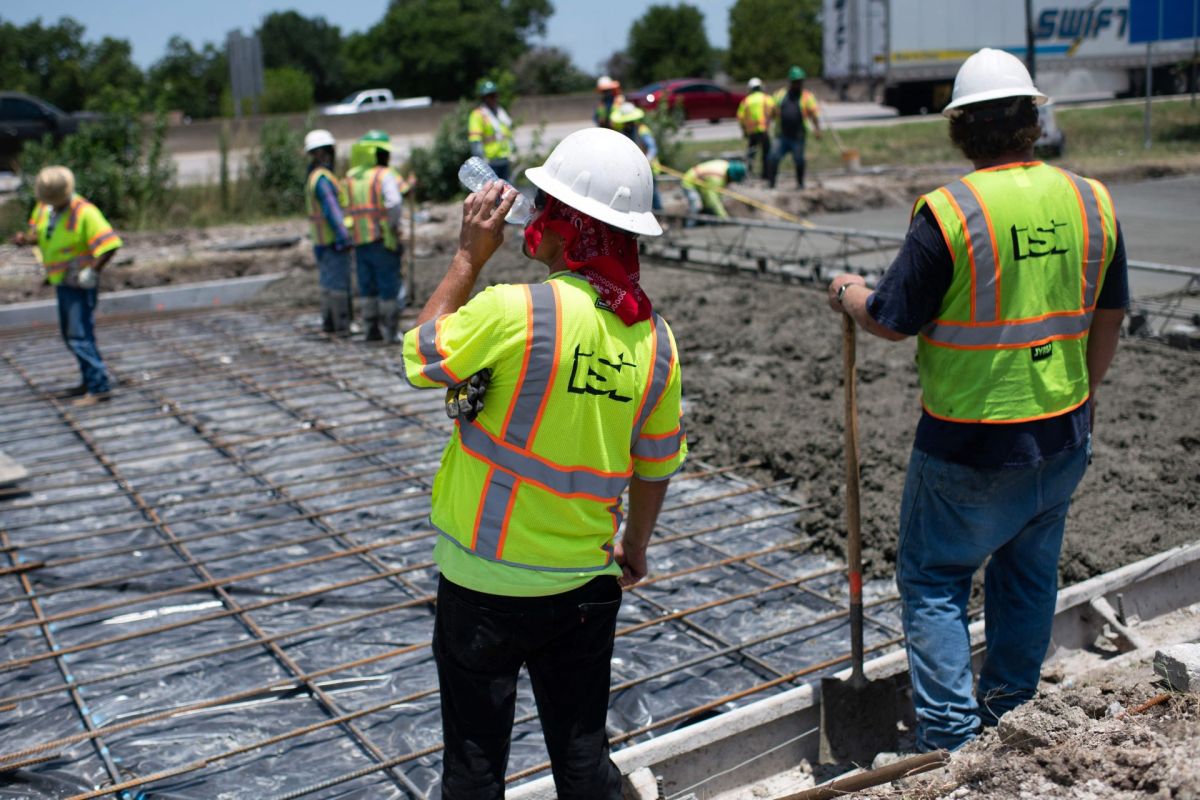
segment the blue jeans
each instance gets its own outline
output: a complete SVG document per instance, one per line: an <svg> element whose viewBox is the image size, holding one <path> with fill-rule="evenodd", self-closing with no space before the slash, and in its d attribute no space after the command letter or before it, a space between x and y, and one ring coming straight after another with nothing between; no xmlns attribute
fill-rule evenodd
<svg viewBox="0 0 1200 800"><path fill-rule="evenodd" d="M382 242L373 242L356 247L355 256L360 297L377 297L381 300L396 300L400 289L400 257L398 251L388 250Z"/></svg>
<svg viewBox="0 0 1200 800"><path fill-rule="evenodd" d="M331 291L350 292L351 253L349 249L338 251L331 246L314 246L314 253L318 268L320 288Z"/></svg>
<svg viewBox="0 0 1200 800"><path fill-rule="evenodd" d="M802 136L795 139L779 136L774 141L771 147L768 168L767 180L770 187L774 189L780 164L785 155L791 155L795 166L798 187L804 188L805 179L805 151L806 137Z"/></svg>
<svg viewBox="0 0 1200 800"><path fill-rule="evenodd" d="M58 285L56 288L60 331L65 343L78 360L84 385L89 393L107 393L110 388L106 369L96 343L94 332L94 316L98 298L97 288L84 289Z"/></svg>
<svg viewBox="0 0 1200 800"><path fill-rule="evenodd" d="M1031 698L1037 687L1041 665L1049 644L1057 591L1057 566L1071 495L1086 471L1090 445L1062 453L1034 467L1014 469L981 469L945 462L914 448L909 464L901 509L897 574L917 721L917 745L920 750L955 749L975 738L980 724L994 724L999 716ZM968 630L967 605L973 574L990 557L985 573L986 654L976 692L972 692L972 669Z"/></svg>

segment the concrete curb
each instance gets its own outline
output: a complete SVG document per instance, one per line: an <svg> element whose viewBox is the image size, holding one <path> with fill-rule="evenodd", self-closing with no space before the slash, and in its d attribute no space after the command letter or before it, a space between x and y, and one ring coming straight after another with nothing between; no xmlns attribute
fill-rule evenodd
<svg viewBox="0 0 1200 800"><path fill-rule="evenodd" d="M153 288L102 293L97 310L98 317L139 313L176 311L233 304L251 299L272 283L284 277L283 272L270 274ZM57 301L43 300L0 306L0 330L22 327L34 324L57 324Z"/></svg>

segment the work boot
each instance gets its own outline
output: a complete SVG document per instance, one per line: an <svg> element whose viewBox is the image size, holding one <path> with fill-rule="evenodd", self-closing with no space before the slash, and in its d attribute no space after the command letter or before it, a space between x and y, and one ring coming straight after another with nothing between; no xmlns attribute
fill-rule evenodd
<svg viewBox="0 0 1200 800"><path fill-rule="evenodd" d="M58 399L69 399L84 396L87 392L86 384L80 383L79 385L69 388L60 390L54 393L54 397Z"/></svg>
<svg viewBox="0 0 1200 800"><path fill-rule="evenodd" d="M362 300L363 327L365 332L364 337L364 341L378 341L383 338L379 328L380 304L377 297L364 297Z"/></svg>
<svg viewBox="0 0 1200 800"><path fill-rule="evenodd" d="M352 317L352 307L349 292L343 291L330 291L330 300L332 309L333 333L339 336L345 336L349 334Z"/></svg>
<svg viewBox="0 0 1200 800"><path fill-rule="evenodd" d="M322 325L322 331L326 333L333 333L335 328L332 291L325 289L321 289L320 304L320 310Z"/></svg>
<svg viewBox="0 0 1200 800"><path fill-rule="evenodd" d="M72 401L71 405L78 408L85 407L90 407L102 402L108 402L111 398L111 392L104 392L94 393L88 392Z"/></svg>
<svg viewBox="0 0 1200 800"><path fill-rule="evenodd" d="M398 302L394 300L384 300L379 303L381 337L385 344L392 344L396 342L398 332L399 310Z"/></svg>

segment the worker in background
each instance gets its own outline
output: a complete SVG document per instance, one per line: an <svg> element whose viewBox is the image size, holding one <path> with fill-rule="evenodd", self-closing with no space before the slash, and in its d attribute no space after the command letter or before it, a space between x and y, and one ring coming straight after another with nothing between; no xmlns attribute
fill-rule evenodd
<svg viewBox="0 0 1200 800"><path fill-rule="evenodd" d="M499 178L508 181L510 173L510 161L513 151L513 125L511 117L499 104L497 86L492 80L482 80L477 88L481 103L470 112L468 119L468 138L472 155L486 159Z"/></svg>
<svg viewBox="0 0 1200 800"><path fill-rule="evenodd" d="M351 282L351 257L352 241L344 223L343 209L347 203L346 194L332 171L335 157L335 141L329 130L317 129L305 135L305 148L310 160L305 195L306 207L319 275L321 314L323 331L340 335L349 335L352 317Z"/></svg>
<svg viewBox="0 0 1200 800"><path fill-rule="evenodd" d="M730 216L723 205L719 191L729 184L743 181L746 176L746 167L742 162L714 159L693 166L683 176L681 183L688 206L689 215L704 213L711 214L726 220ZM689 220L689 227L695 222Z"/></svg>
<svg viewBox="0 0 1200 800"><path fill-rule="evenodd" d="M81 372L81 384L58 393L60 398L72 398L75 406L89 406L110 399L110 380L95 339L94 318L98 297L98 283L100 274L123 244L99 208L74 192L75 182L73 171L64 166L48 166L38 173L34 186L37 203L29 219L27 231L16 233L12 240L15 245L35 245L44 271L44 280L56 290L60 333L67 347L76 356Z"/></svg>
<svg viewBox="0 0 1200 800"><path fill-rule="evenodd" d="M771 123L777 113L777 107L775 99L764 91L761 79L753 77L747 82L748 93L737 108L737 117L747 142L747 152L746 163L748 168L752 168L757 154L761 151L761 173L764 178L768 177L771 141L769 131Z"/></svg>
<svg viewBox="0 0 1200 800"><path fill-rule="evenodd" d="M402 197L396 172L390 168L391 145L388 133L371 129L352 146L350 169L344 182L349 202L346 224L353 240L365 341L382 341L389 345L397 340L399 312L405 293L401 272Z"/></svg>
<svg viewBox="0 0 1200 800"><path fill-rule="evenodd" d="M466 198L458 251L413 329L405 334L403 357L406 377L416 388L453 389L447 409L457 419L434 485L431 520L439 535L433 555L440 569L433 647L439 677L444 741L442 796L446 800L502 800L520 668L527 666L560 800L621 800L621 775L610 759L606 723L615 625L623 587L634 586L647 572L646 549L672 475L682 466L687 450L682 428L679 360L671 331L640 286L637 236L662 233L651 211L651 168L639 148L617 132L591 128L571 134L556 146L545 164L524 173L538 189L534 215L524 230L524 253L550 269L545 283L493 286L471 296L481 270L503 241L504 219L517 195L496 181ZM629 488L628 515L623 514L621 496Z"/></svg>
<svg viewBox="0 0 1200 800"><path fill-rule="evenodd" d="M798 188L803 189L805 185L805 148L807 132L811 130L816 138L821 137L818 103L814 95L804 88L806 73L800 66L791 66L788 75L789 83L787 87L778 91L774 97L778 122L777 134L768 163L768 186L775 188L780 163L785 155L791 155L795 166Z"/></svg>
<svg viewBox="0 0 1200 800"><path fill-rule="evenodd" d="M873 335L895 341L918 334L917 357L924 410L917 429L901 505L897 571L921 750L957 749L1034 694L1050 637L1056 602L1058 558L1071 497L1090 460L1096 392L1114 356L1128 295L1125 248L1108 191L1102 184L1033 160L1033 147L1040 131L1036 104L1046 101L1020 60L1005 52L986 48L968 58L958 72L949 106L950 136L976 171L918 199L902 251L873 292L855 275L838 275L829 286L829 304ZM986 653L974 693L967 611L973 573L985 562Z"/></svg>
<svg viewBox="0 0 1200 800"><path fill-rule="evenodd" d="M654 182L652 209L657 211L663 209L657 185L657 176L662 168L658 160L658 148L656 140L650 127L644 122L645 112L630 102L626 101L613 111L610 120L613 129L625 135L638 145L650 163Z"/></svg>
<svg viewBox="0 0 1200 800"><path fill-rule="evenodd" d="M620 83L606 75L597 79L596 91L599 95L598 103L593 116L594 121L597 126L603 128L612 128L611 118L613 110L619 107L626 101L620 90Z"/></svg>

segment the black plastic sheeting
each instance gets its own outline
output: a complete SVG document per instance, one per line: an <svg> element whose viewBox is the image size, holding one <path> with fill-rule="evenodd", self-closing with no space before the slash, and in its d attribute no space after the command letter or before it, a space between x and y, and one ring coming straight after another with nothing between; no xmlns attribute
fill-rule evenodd
<svg viewBox="0 0 1200 800"><path fill-rule="evenodd" d="M280 798L360 770L365 774L303 795L316 798L438 797L440 722L434 665L429 650L437 572L429 562L434 536L426 520L432 477L449 430L437 393L416 393L398 376L397 352L313 335L310 318L261 309L101 323L98 341L121 384L112 402L84 409L58 408L43 394L76 382L74 361L48 329L0 339L0 448L32 471L23 495L0 496L0 526L11 548L0 564L60 561L27 573L43 615L62 620L5 631L0 642L0 698L53 689L0 713L0 757L84 731L86 717L102 737L51 748L52 759L0 775L0 798L58 798L177 768L344 714L380 707L346 725L326 726L140 786L123 796L154 798ZM618 629L745 592L753 595L618 636L614 659L609 732L632 744L677 728L702 706L848 652L846 617L818 621L844 607L844 579L826 557L784 549L719 567L712 562L795 542L797 535L787 511L798 500L712 474L676 479L668 500L650 557L654 575L711 566L626 593ZM531 693L523 680L510 761L512 773L547 761ZM0 627L28 622L36 615L17 574L0 575ZM867 648L898 635L897 605L890 601L868 610ZM255 625L327 694L336 711L320 702L251 628ZM121 729L113 726L216 698L225 702ZM160 520L157 525L98 457L102 453ZM747 704L819 676L819 672L740 699ZM196 586L211 577L247 612L237 615L214 588ZM387 760L435 747L384 772L372 747ZM330 669L400 648L408 650L378 662ZM763 588L826 570L801 587ZM892 587L872 584L866 599L888 595ZM383 543L366 554L346 555L347 548ZM71 416L92 439L91 448L64 416ZM288 637L290 631L355 619ZM48 659L52 643L70 653Z"/></svg>

